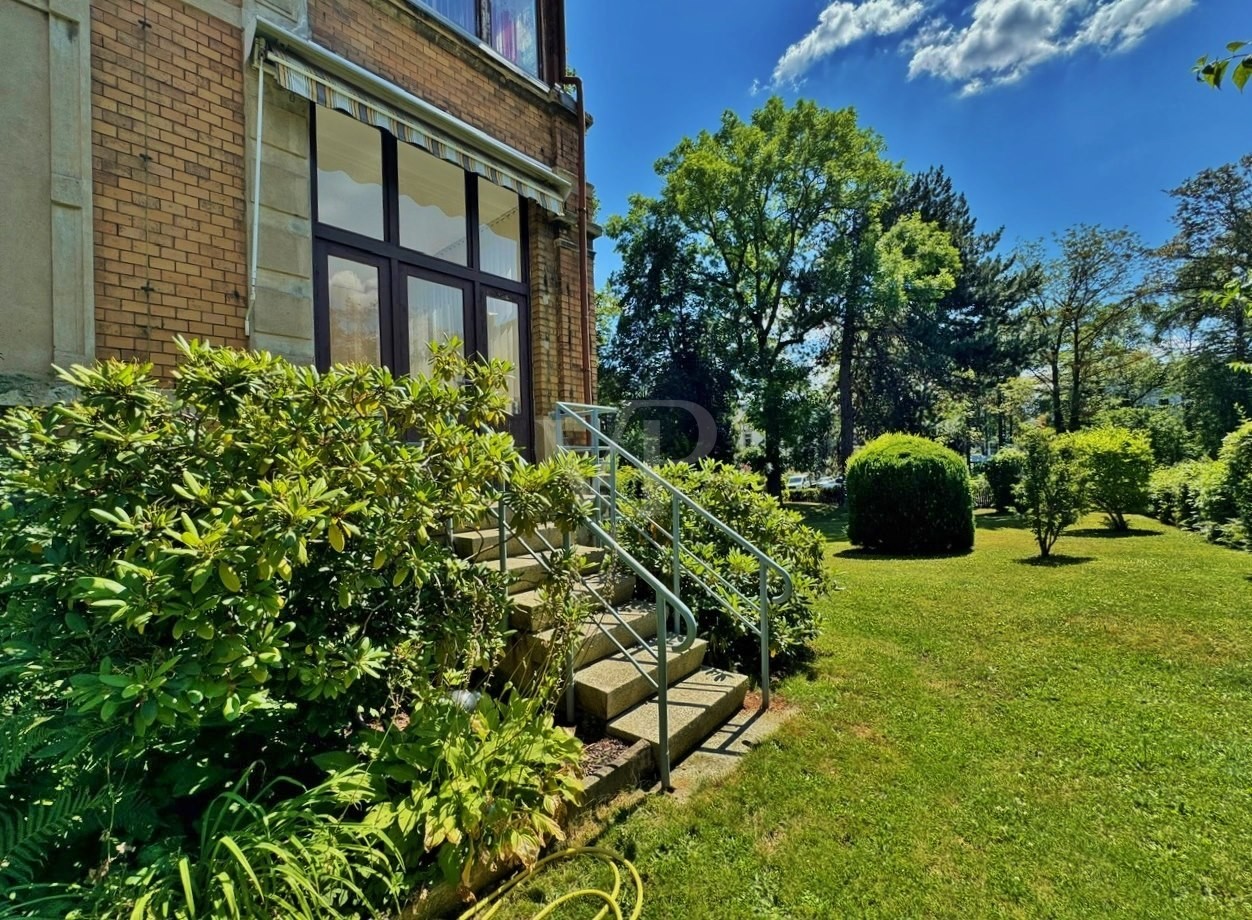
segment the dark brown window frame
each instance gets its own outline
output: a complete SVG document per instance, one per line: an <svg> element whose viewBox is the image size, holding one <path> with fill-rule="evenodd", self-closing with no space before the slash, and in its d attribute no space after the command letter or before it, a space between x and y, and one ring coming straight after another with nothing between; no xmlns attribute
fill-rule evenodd
<svg viewBox="0 0 1252 920"><path fill-rule="evenodd" d="M411 364L408 346L407 277L414 275L467 290L464 310L464 346L467 357L486 357L487 333L486 299L494 295L519 304L519 364L517 368L521 413L508 426L524 452L529 453L533 442L534 416L532 381L529 253L529 201L518 195L520 232L520 282L481 271L478 186L487 180L464 169L465 187L467 265L446 261L400 245L398 159L398 138L376 127L382 150L384 236L382 240L320 222L318 212L317 124L318 106L310 101L310 194L314 249L314 341L316 366L323 371L330 366L330 328L327 256L337 256L377 266L379 271L380 361L399 375L409 373Z"/></svg>

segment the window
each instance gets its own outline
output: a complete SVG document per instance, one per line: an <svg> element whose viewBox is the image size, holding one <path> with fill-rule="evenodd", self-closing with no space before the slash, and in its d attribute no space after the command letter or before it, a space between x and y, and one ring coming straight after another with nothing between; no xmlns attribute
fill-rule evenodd
<svg viewBox="0 0 1252 920"><path fill-rule="evenodd" d="M511 416L510 429L524 450L531 442L529 354L529 289L526 276L526 202L516 194L337 111L313 105L315 285L315 333L318 364L359 363L384 364L399 373L430 373L430 344L460 339L467 355L508 361L514 366L507 385Z"/></svg>
<svg viewBox="0 0 1252 920"><path fill-rule="evenodd" d="M460 28L486 42L499 54L533 76L540 77L539 68L540 47L537 10L537 0L484 0L480 7L479 0L418 0Z"/></svg>

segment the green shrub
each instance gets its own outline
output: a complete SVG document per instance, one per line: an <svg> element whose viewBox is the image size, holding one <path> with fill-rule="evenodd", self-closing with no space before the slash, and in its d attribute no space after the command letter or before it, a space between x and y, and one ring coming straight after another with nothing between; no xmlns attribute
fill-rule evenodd
<svg viewBox="0 0 1252 920"><path fill-rule="evenodd" d="M1128 529L1126 515L1143 511L1148 507L1149 485L1154 460L1148 436L1122 428L1097 428L1077 431L1063 436L1060 441L1061 449L1071 453L1083 486L1085 503L1103 512L1110 527L1122 531Z"/></svg>
<svg viewBox="0 0 1252 920"><path fill-rule="evenodd" d="M332 768L364 759L378 791L377 804L371 808L365 822L388 833L409 864L422 862L428 850L436 855L437 870L446 882L466 884L472 868L488 860L515 860L533 866L547 842L564 836L558 821L566 807L581 793L582 784L574 772L582 747L569 732L554 725L552 713L541 698L513 694L501 702L483 696L470 706L457 705L441 695L415 705L407 725L364 730L355 737L352 753L326 756L320 761Z"/></svg>
<svg viewBox="0 0 1252 920"><path fill-rule="evenodd" d="M891 434L878 437L851 458L846 476L849 512L848 536L853 544L876 550L904 553L958 552L972 549L974 541L973 502L966 465L956 453L928 439L909 435Z"/></svg>
<svg viewBox="0 0 1252 920"><path fill-rule="evenodd" d="M981 473L970 478L970 489L975 508L995 508L995 494L988 477Z"/></svg>
<svg viewBox="0 0 1252 920"><path fill-rule="evenodd" d="M770 606L770 644L774 671L782 671L807 654L808 645L817 634L816 602L828 585L823 561L825 541L816 531L802 525L801 515L785 509L765 491L764 477L707 459L697 466L676 462L656 468L659 474L784 567L791 575L796 589L789 603ZM692 580L683 580L681 597L695 612L702 637L709 639L709 658L714 664L757 675L760 657L759 640L745 625L758 620L759 569L756 560L719 531L691 512L682 517L682 541L700 561L697 567L710 570L704 580L714 586L723 578L752 603L746 604L719 585L719 593L734 603L740 616L729 615ZM618 475L624 516L646 531L656 521L670 527L671 504L667 493L624 468ZM667 538L659 549L632 527L619 524L619 540L667 584L672 580L672 561ZM771 595L781 590L775 578L770 583Z"/></svg>
<svg viewBox="0 0 1252 920"><path fill-rule="evenodd" d="M1185 461L1173 466L1154 470L1149 481L1149 508L1151 515L1164 523L1185 527L1194 526L1199 519L1199 499L1201 478L1212 461Z"/></svg>
<svg viewBox="0 0 1252 920"><path fill-rule="evenodd" d="M1252 537L1252 422L1248 422L1224 438L1219 458L1226 466L1225 487L1234 511L1238 514L1245 537Z"/></svg>
<svg viewBox="0 0 1252 920"><path fill-rule="evenodd" d="M1222 460L1187 461L1153 473L1150 483L1150 503L1152 515L1164 523L1200 531L1211 541L1234 546L1241 545L1248 531L1240 521L1232 489L1228 464Z"/></svg>
<svg viewBox="0 0 1252 920"><path fill-rule="evenodd" d="M1199 452L1187 430L1181 410L1172 407L1146 408L1128 407L1102 411L1096 415L1095 427L1106 428L1112 427L1129 429L1146 435L1150 442L1155 465L1163 467L1176 465L1189 458L1195 457Z"/></svg>
<svg viewBox="0 0 1252 920"><path fill-rule="evenodd" d="M1020 511L1027 519L1043 557L1047 558L1064 529L1079 520L1083 504L1083 489L1079 473L1061 450L1060 439L1050 429L1028 428L1019 434L1017 442L1024 455L1021 478L1015 494Z"/></svg>
<svg viewBox="0 0 1252 920"><path fill-rule="evenodd" d="M6 659L0 674L0 762L20 764L1 779L0 826L33 830L20 816L33 803L62 800L62 790L77 790L64 808L74 819L40 830L39 851L56 854L38 873L45 882L86 883L103 863L117 879L174 853L209 852L203 821L218 791L239 784L259 757L268 776L289 775L298 788L316 789L324 778L312 761L367 723L385 724L423 700L480 683L502 655L509 607L501 574L456 558L445 534L475 525L507 484L517 526L578 521L582 510L572 487L588 470L571 456L523 467L509 436L489 430L503 419L505 364L465 363L451 345L436 354L434 378L396 378L382 368L338 368L324 375L266 355L189 345L170 394L142 367L113 361L65 374L82 395L74 404L15 410L0 421L0 436L10 449L0 474L0 636ZM285 808L281 788L267 786L249 806L258 821ZM435 854L418 845L406 873L433 865ZM523 807L521 799L501 799L500 808ZM475 840L471 826L448 830ZM39 756L15 758L27 746Z"/></svg>
<svg viewBox="0 0 1252 920"><path fill-rule="evenodd" d="M1024 457L1019 449L1012 447L1002 448L983 465L983 472L989 483L993 497L993 505L998 513L1006 513L1014 504L1014 490L1020 480Z"/></svg>

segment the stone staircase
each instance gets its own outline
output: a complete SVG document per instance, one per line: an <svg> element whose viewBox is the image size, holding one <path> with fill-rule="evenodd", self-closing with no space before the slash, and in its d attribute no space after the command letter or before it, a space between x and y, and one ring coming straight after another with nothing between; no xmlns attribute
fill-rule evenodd
<svg viewBox="0 0 1252 920"><path fill-rule="evenodd" d="M575 721L626 741L647 740L659 765L661 746L659 708L654 682L658 679L656 605L645 595L634 575L617 572L603 549L572 538L571 547L583 560L583 580L578 590L596 594L614 607L615 615L596 603L574 652L573 696L576 708ZM667 655L669 758L674 762L688 754L741 709L749 686L747 677L703 665L708 642L697 638L687 649ZM544 562L548 546L561 547L565 536L556 528L548 526L534 536L509 540L505 560L514 607L510 624L517 631L503 666L507 674L523 674L544 664L554 639L553 623L545 622L539 589L549 574ZM453 534L453 544L457 554L480 565L499 566L501 537L496 527Z"/></svg>

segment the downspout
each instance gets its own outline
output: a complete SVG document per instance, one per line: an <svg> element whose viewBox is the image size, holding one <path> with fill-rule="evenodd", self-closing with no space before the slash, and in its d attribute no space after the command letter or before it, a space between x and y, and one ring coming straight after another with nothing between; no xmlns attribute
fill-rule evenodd
<svg viewBox="0 0 1252 920"><path fill-rule="evenodd" d="M249 288L248 304L244 322L245 336L250 337L252 330L252 318L256 303L256 296L258 272L259 233L260 215L260 189L262 166L264 83L264 53L262 48L257 51L257 109L253 195L252 234L250 245Z"/></svg>
<svg viewBox="0 0 1252 920"><path fill-rule="evenodd" d="M583 80L575 75L562 73L557 78L560 85L575 87L576 115L578 126L578 228L579 278L584 401L589 404L594 403L592 376L591 301L589 287L589 265L588 236L589 225L586 166L586 115Z"/></svg>

